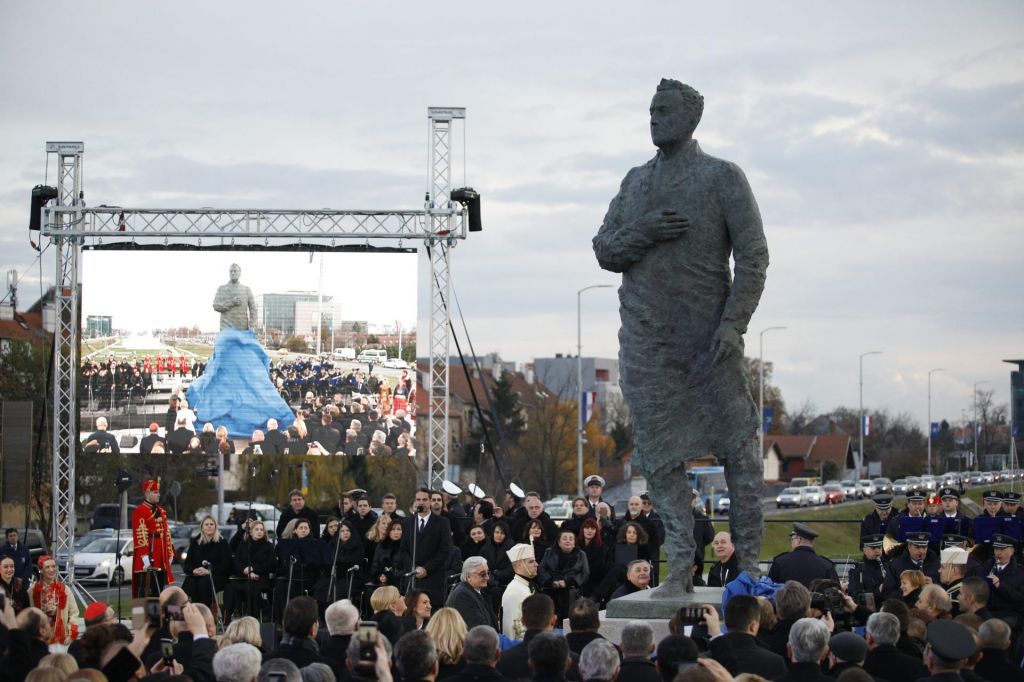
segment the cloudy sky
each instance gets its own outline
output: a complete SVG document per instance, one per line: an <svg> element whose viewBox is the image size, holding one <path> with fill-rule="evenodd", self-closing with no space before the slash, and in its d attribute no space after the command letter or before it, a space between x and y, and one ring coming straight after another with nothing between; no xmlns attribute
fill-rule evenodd
<svg viewBox="0 0 1024 682"><path fill-rule="evenodd" d="M787 326L766 336L765 356L776 363L776 381L792 406L808 400L822 410L857 402L858 354L875 349L885 353L865 360L865 402L925 418L927 369L946 368L933 379L933 415L958 420L970 407L973 382L988 381L999 402L1008 401L1008 358L1024 356L1024 301L1020 278L1024 173L1024 4L1012 2L727 3L611 2L424 2L4 3L0 6L0 266L24 270L34 262L25 231L30 188L45 178L45 140L85 140L84 185L89 205L419 209L426 185L427 106L466 106L468 116L454 174L482 192L485 227L453 252L453 280L476 349L519 361L575 350L577 288L618 280L598 268L589 245L623 174L652 156L645 111L660 77L677 77L702 91L707 107L696 136L705 151L743 166L759 202L771 251L767 288L747 338L748 354L757 355L759 329ZM584 294L584 355L615 356L618 315L613 289ZM154 283L164 280L165 255L126 255L149 263ZM33 300L39 285L37 264L22 284L22 301ZM45 255L42 278L52 282L53 260Z"/></svg>

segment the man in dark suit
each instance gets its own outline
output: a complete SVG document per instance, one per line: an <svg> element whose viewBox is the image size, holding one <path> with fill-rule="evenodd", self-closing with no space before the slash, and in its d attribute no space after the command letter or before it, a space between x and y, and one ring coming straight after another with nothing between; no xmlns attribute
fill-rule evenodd
<svg viewBox="0 0 1024 682"><path fill-rule="evenodd" d="M467 665L456 675L450 678L448 682L512 682L495 670L500 656L500 644L497 632L489 626L479 625L470 629L465 638L463 654Z"/></svg>
<svg viewBox="0 0 1024 682"><path fill-rule="evenodd" d="M725 612L725 621L727 633L710 641L710 651L713 658L719 662L734 676L744 673L759 675L767 679L772 679L786 672L786 663L783 657L759 646L755 639L759 629L760 619L760 608L756 597L745 595L736 595L728 601Z"/></svg>
<svg viewBox="0 0 1024 682"><path fill-rule="evenodd" d="M845 631L833 635L829 641L829 677L838 678L846 669L862 667L868 650L865 639L850 631Z"/></svg>
<svg viewBox="0 0 1024 682"><path fill-rule="evenodd" d="M13 559L15 567L14 579L18 578L22 579L23 584L27 586L31 579L32 575L32 563L30 553L28 547L23 543L19 542L19 534L17 528L7 528L5 532L6 543L0 547L0 557L6 556Z"/></svg>
<svg viewBox="0 0 1024 682"><path fill-rule="evenodd" d="M149 426L149 433L140 440L139 450L141 454L151 454L154 445L158 443L163 444L166 451L166 441L158 432L159 427L156 422L152 422Z"/></svg>
<svg viewBox="0 0 1024 682"><path fill-rule="evenodd" d="M195 436L194 432L186 427L186 419L181 416L177 421L174 429L168 433L166 440L167 448L170 454L175 455L181 455L187 450L191 438Z"/></svg>
<svg viewBox="0 0 1024 682"><path fill-rule="evenodd" d="M596 602L589 598L584 597L577 600L570 605L568 616L570 631L566 636L571 651L582 656L583 649L593 640L605 639L599 632L601 625L598 606Z"/></svg>
<svg viewBox="0 0 1024 682"><path fill-rule="evenodd" d="M303 493L298 489L293 489L289 494L289 508L285 509L280 515L277 526L275 530L277 537L281 537L284 529L291 520L297 518L306 518L310 523L311 529L319 529L319 516L316 511L306 506Z"/></svg>
<svg viewBox="0 0 1024 682"><path fill-rule="evenodd" d="M359 622L359 610L348 600L340 600L327 607L324 616L329 637L320 647L320 656L331 668L334 672L337 680L343 680L349 675L346 666L348 646Z"/></svg>
<svg viewBox="0 0 1024 682"><path fill-rule="evenodd" d="M478 625L488 625L496 630L498 626L491 599L483 596L480 591L488 584L489 574L487 560L480 556L471 556L462 563L461 581L452 591L446 601L445 606L452 608L459 612L465 622L467 628L472 628Z"/></svg>
<svg viewBox="0 0 1024 682"><path fill-rule="evenodd" d="M833 562L816 554L814 550L814 540L819 534L804 523L796 522L790 535L792 551L775 556L768 575L774 581L783 583L790 580L799 582L808 588L815 579L822 578L838 582L838 576Z"/></svg>
<svg viewBox="0 0 1024 682"><path fill-rule="evenodd" d="M333 454L340 449L341 437L341 433L333 422L333 418L331 414L325 410L321 417L321 424L314 428L310 436L312 441L318 442L327 453Z"/></svg>
<svg viewBox="0 0 1024 682"><path fill-rule="evenodd" d="M288 659L301 669L311 663L320 662L330 665L329 661L322 660L315 642L318 626L318 604L312 597L300 596L292 599L285 608L283 616L283 636L280 645L264 657L264 662L278 658Z"/></svg>
<svg viewBox="0 0 1024 682"><path fill-rule="evenodd" d="M263 454L283 454L288 439L286 435L280 431L278 423L276 419L270 418L267 422L267 431L265 435L263 449ZM305 454L303 453L289 453L292 454Z"/></svg>
<svg viewBox="0 0 1024 682"><path fill-rule="evenodd" d="M179 406L179 396L175 394L169 398L169 406L165 418L165 434L168 435L173 432L174 429L177 422L177 414Z"/></svg>
<svg viewBox="0 0 1024 682"><path fill-rule="evenodd" d="M403 532L401 542L401 553L410 559L409 565L413 567L415 586L428 592L435 610L443 606L443 595L445 576L444 568L452 543L451 529L447 519L432 513L429 500L431 492L426 488L421 488L416 491L414 501L415 514L403 522Z"/></svg>
<svg viewBox="0 0 1024 682"><path fill-rule="evenodd" d="M880 612L871 615L868 619L866 629L866 639L869 650L864 663L864 669L872 675L891 680L916 680L927 675L927 670L920 659L916 659L899 651L895 645L900 636L900 621L895 615L885 612Z"/></svg>
<svg viewBox="0 0 1024 682"><path fill-rule="evenodd" d="M787 672L774 678L776 682L832 682L833 679L823 674L820 666L828 651L829 632L825 623L819 619L809 618L802 618L792 625L787 646L791 663Z"/></svg>
<svg viewBox="0 0 1024 682"><path fill-rule="evenodd" d="M1009 660L1008 653L1012 643L1012 633L1010 628L1005 622L998 618L994 618L983 623L978 630L983 654L982 660L975 666L975 671L978 675L987 680L998 680L1008 682L1024 682L1024 670Z"/></svg>
<svg viewBox="0 0 1024 682"><path fill-rule="evenodd" d="M623 656L617 682L661 682L661 677L655 665L651 660L651 655L654 650L654 634L651 625L645 621L636 620L626 623L620 636L620 645Z"/></svg>
<svg viewBox="0 0 1024 682"><path fill-rule="evenodd" d="M554 603L550 597L540 592L526 598L522 604L522 621L525 631L522 642L504 651L497 665L498 672L506 677L516 680L532 678L529 662L529 645L539 634L552 631L556 620ZM578 664L578 656L574 653L568 652L573 661L565 678L576 681L580 680Z"/></svg>

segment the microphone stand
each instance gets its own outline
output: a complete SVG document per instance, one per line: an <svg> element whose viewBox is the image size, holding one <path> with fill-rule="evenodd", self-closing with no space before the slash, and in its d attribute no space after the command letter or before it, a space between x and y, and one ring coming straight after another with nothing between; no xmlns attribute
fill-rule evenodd
<svg viewBox="0 0 1024 682"><path fill-rule="evenodd" d="M245 535L243 539L247 552L248 566L248 573L245 573L246 583L246 615L253 616L253 600L252 579L250 576L252 572L252 548L250 531L252 523L252 509L254 480L256 472L256 460L251 461L251 473L249 483L248 508ZM217 457L223 457L218 448Z"/></svg>
<svg viewBox="0 0 1024 682"><path fill-rule="evenodd" d="M341 526L339 522L338 530L334 539L336 547L332 564L330 578L329 603L333 603L336 598L336 586L337 562L340 550L341 541L340 540L340 532ZM351 579L350 582L350 588L349 592L351 592Z"/></svg>
<svg viewBox="0 0 1024 682"><path fill-rule="evenodd" d="M212 601L216 609L217 628L218 633L222 633L224 631L224 627L222 609L218 603L217 598L217 592L209 561L202 561L202 567L206 569L211 589Z"/></svg>
<svg viewBox="0 0 1024 682"><path fill-rule="evenodd" d="M349 575L348 586L347 599L351 602L352 591L353 587L354 574L358 568L358 564L354 565L347 571Z"/></svg>
<svg viewBox="0 0 1024 682"><path fill-rule="evenodd" d="M421 520L420 513L423 507L417 505L413 519L413 542L411 564L411 568L412 572L409 589L411 590L416 588L417 568L416 562L417 558L417 544L419 532L419 524Z"/></svg>
<svg viewBox="0 0 1024 682"><path fill-rule="evenodd" d="M290 602L290 597L292 585L293 573L294 567L297 561L297 560L294 554L292 554L289 560L290 561L289 572L288 585L286 593L286 597L285 606Z"/></svg>

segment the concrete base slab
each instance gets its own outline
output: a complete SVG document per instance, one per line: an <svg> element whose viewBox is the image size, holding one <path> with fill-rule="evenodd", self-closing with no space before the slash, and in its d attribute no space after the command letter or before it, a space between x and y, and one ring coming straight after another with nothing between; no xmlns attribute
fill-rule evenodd
<svg viewBox="0 0 1024 682"><path fill-rule="evenodd" d="M724 589L719 587L695 586L694 592L671 597L652 597L654 590L645 590L610 601L607 606L607 617L630 620L635 619L663 619L667 621L672 618L681 606L691 606L711 604L720 610Z"/></svg>

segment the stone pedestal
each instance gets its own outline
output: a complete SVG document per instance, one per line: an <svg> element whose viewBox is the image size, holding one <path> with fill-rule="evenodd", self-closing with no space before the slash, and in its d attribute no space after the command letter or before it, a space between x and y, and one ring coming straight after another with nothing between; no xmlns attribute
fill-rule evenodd
<svg viewBox="0 0 1024 682"><path fill-rule="evenodd" d="M681 606L696 606L708 603L720 611L724 589L719 587L696 586L693 593L682 594L676 597L652 597L654 590L645 590L612 600L608 603L606 612L607 618L648 620L655 619L671 619Z"/></svg>

